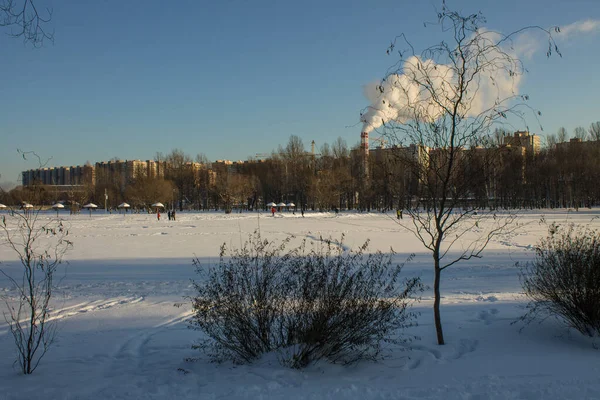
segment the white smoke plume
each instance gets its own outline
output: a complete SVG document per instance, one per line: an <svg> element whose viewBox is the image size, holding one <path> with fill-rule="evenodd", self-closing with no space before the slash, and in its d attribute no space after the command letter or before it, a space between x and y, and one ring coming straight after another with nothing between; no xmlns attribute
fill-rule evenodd
<svg viewBox="0 0 600 400"><path fill-rule="evenodd" d="M389 75L385 80L365 87L365 95L372 103L361 117L364 132L369 132L390 121L403 123L410 119L429 120L434 121L444 114L444 108L451 108L459 94L455 92L457 84L457 70L449 64L441 64L429 59L423 59L417 56L411 56L404 63L401 69L402 73ZM497 100L514 96L517 92L520 81L520 74L509 73L518 71L518 65L506 65L506 69L498 67L498 63L492 63L487 69L485 68L479 72L461 101L462 109L458 112L467 117L477 115L495 106ZM481 44L496 42L498 38L497 33L481 30L477 33L483 37ZM502 58L502 53L493 50L486 53L487 59ZM511 50L505 50L507 54Z"/></svg>
<svg viewBox="0 0 600 400"><path fill-rule="evenodd" d="M391 121L402 123L414 118L435 120L441 116L443 107L454 103L456 95L453 91L456 86L456 74L451 64L439 64L434 61L413 56L404 61L400 74L392 74L384 80L366 86L364 90L365 95L370 102L370 106L361 116L364 132L369 132ZM479 72L478 77L467 93L467 98L462 100L465 109L459 110L466 117L476 116L485 110L493 108L496 102L518 95L522 77L519 63L513 64L507 62L502 68L497 64ZM528 58L548 45L547 39L526 32L505 43L505 47L499 50L515 59ZM562 27L557 37L567 38L579 34L588 34L600 31L600 21L589 19L584 21L579 21ZM500 35L481 28L476 34L482 38L479 45L499 42ZM437 94L435 101L430 92L417 82L423 82L427 77L430 90ZM502 59L501 52L485 54L488 60L498 56Z"/></svg>
<svg viewBox="0 0 600 400"><path fill-rule="evenodd" d="M600 31L600 20L588 19L587 20L575 22L560 28L560 31L563 36L569 36L577 34L584 34L598 32Z"/></svg>
<svg viewBox="0 0 600 400"><path fill-rule="evenodd" d="M600 33L600 20L588 19L589 20L577 21L568 25L550 28L549 30L559 45L563 42L568 41L582 35L591 35L596 33ZM547 36L542 35L541 32L527 31L519 35L514 39L513 48L518 57L523 57L530 58L536 53L548 50L548 45Z"/></svg>

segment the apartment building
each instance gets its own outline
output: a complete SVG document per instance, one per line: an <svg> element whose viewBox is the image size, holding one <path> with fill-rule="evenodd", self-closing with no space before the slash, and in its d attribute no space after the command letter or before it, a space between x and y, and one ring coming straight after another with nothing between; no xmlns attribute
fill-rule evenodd
<svg viewBox="0 0 600 400"><path fill-rule="evenodd" d="M166 162L162 162L150 160L143 161L137 160L112 160L105 162L97 162L95 165L87 164L83 166L67 166L33 169L22 172L22 182L23 186L29 186L35 184L58 186L94 185L111 182L112 183L117 182L123 187L130 183L139 176L156 177L164 178L167 167Z"/></svg>
<svg viewBox="0 0 600 400"><path fill-rule="evenodd" d="M95 185L95 171L92 165L87 164L83 166L67 166L33 169L22 172L22 182L23 186L30 186L36 184L62 186Z"/></svg>
<svg viewBox="0 0 600 400"><path fill-rule="evenodd" d="M526 131L517 131L511 136L505 136L503 139L503 145L507 146L516 147L520 147L524 148L527 154L532 154L534 155L539 153L541 149L541 140L539 136Z"/></svg>

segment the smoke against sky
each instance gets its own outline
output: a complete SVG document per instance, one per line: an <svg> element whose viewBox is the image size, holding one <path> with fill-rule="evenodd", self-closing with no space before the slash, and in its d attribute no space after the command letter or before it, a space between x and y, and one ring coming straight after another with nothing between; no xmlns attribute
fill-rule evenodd
<svg viewBox="0 0 600 400"><path fill-rule="evenodd" d="M403 64L400 70L374 85L370 85L365 88L365 94L371 103L366 112L362 115L363 131L369 132L390 121L403 123L409 120L434 121L439 118L457 102L457 97L461 96L459 113L466 117L473 117L502 104L504 100L514 97L518 92L522 71L520 63L516 61L513 48L501 48L494 46L503 38L497 33L480 29L473 33L468 45L463 48L465 54L470 53L465 69L467 79L471 81L462 92L457 91L458 79L461 70L460 63L452 63L447 52L443 51L440 55L439 63L431 59L423 59L418 56L411 56Z"/></svg>
<svg viewBox="0 0 600 400"><path fill-rule="evenodd" d="M391 74L382 80L364 86L364 93L371 104L361 116L364 132L369 132L389 122L402 123L412 119L427 120L436 120L443 114L443 110L455 102L458 71L454 65L440 61L449 61L448 54L441 54L446 60L421 59L419 56L412 56L404 62L398 72ZM513 62L508 56L517 59L527 60L540 51L548 49L548 38L539 31L524 31L501 45L500 51L486 50L482 56L488 60L496 58L498 62L490 65L479 72L467 92L467 98L461 101L465 107L459 111L464 117L473 117L493 108L518 95L524 71L519 62ZM600 30L600 21L590 19L566 25L553 35L557 41L569 39L579 34L591 34ZM481 28L473 35L478 38L472 47L472 51L481 51L480 45L498 43L502 37L497 33ZM467 71L472 71L476 64L467 65Z"/></svg>
<svg viewBox="0 0 600 400"><path fill-rule="evenodd" d="M567 37L574 34L583 33L592 33L600 31L600 20L589 19L575 22L560 28L563 37Z"/></svg>

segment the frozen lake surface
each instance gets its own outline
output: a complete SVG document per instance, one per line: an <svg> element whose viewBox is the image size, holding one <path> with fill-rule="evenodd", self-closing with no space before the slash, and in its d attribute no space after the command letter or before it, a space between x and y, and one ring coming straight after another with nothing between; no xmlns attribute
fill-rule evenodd
<svg viewBox="0 0 600 400"><path fill-rule="evenodd" d="M386 251L392 247L397 253L396 260L401 263L413 251L417 257L402 270L405 276L420 275L426 285L433 285L431 257L413 235L399 225L393 215L370 213L306 213L304 218L298 213L267 214L179 213L176 221L160 220L149 214L107 215L100 213L63 216L69 226L74 248L67 255L68 264L61 272L61 281L53 303L53 317L60 320L58 339L32 377L20 375L13 365L15 345L4 321L0 322L0 399L363 399L600 399L600 351L594 349L594 341L552 320L532 324L522 331L510 323L522 315L526 298L522 295L515 263L533 259L535 243L546 234L547 226L539 222L543 214L547 221L574 222L600 227L599 210L569 211L524 212L518 219L524 226L513 234L495 238L481 258L456 265L443 272L441 309L447 345L437 347L433 323L431 290L427 290L417 308L419 326L408 329L408 333L421 337L408 348L386 347L386 358L378 362L363 362L349 367L321 362L299 372L280 366L275 356L267 356L252 365L212 364L203 358L191 363L184 359L202 355L189 347L201 334L186 328L191 306L173 307L184 296L193 295L190 279L195 277L192 260L195 256L204 263L217 263L221 243L237 248L257 228L266 239L281 240L288 235L315 240L322 236L338 239L343 232L346 246L354 248L370 238L370 249ZM14 254L0 245L0 268L13 275L19 270ZM13 294L7 279L0 279L0 292Z"/></svg>

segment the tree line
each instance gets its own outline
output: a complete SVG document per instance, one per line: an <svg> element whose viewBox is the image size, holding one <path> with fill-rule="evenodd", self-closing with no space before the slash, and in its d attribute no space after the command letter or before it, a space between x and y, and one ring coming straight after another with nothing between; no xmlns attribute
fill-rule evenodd
<svg viewBox="0 0 600 400"><path fill-rule="evenodd" d="M105 177L97 172L95 185L90 184L58 189L52 186L36 187L34 200L32 188L18 187L2 195L1 201L8 204L34 201L47 205L60 200L70 204L82 204L92 201L103 207L106 193L109 207L114 207L125 201L136 207L144 207L158 201L183 209L208 210L252 210L269 202L293 202L299 208L314 210L377 210L404 209L423 204L420 199L427 197L423 183L428 170L433 171L440 149L420 150L418 146L378 148L371 149L367 162L357 146L350 148L342 138L322 145L317 153L307 152L303 142L298 136L291 136L286 146L280 146L264 159L256 159L241 163L209 162L202 153L193 158L178 148L165 155L157 153L154 160L166 162L165 176L149 176L141 170L125 183L119 176ZM537 208L571 208L590 207L600 204L600 187L594 183L600 181L600 122L594 122L588 130L577 127L571 140L563 127L546 138L546 145L537 153L502 144L502 138L511 134L496 129L492 142L482 146L471 145L461 151L462 166L458 171L466 187L461 191L465 205L498 209Z"/></svg>

